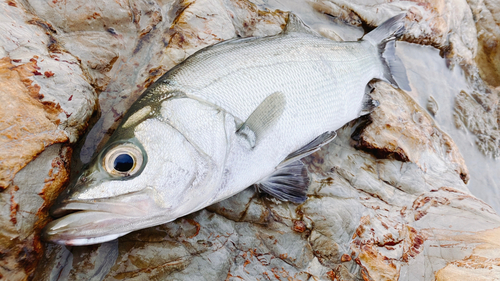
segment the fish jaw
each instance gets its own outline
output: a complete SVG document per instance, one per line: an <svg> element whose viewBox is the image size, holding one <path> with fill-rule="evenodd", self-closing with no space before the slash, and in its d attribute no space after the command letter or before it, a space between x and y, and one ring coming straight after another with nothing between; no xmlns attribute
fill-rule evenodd
<svg viewBox="0 0 500 281"><path fill-rule="evenodd" d="M42 235L42 239L60 244L75 246L95 244L110 241L127 234L132 231L128 231L119 233L114 232L107 233L103 230L109 229L109 225L125 225L132 222L130 217L124 216L118 214L95 211L81 211L66 216L51 222L44 228Z"/></svg>
<svg viewBox="0 0 500 281"><path fill-rule="evenodd" d="M155 200L158 198L154 189L150 188L146 188L143 190L112 198L106 198L89 200L69 199L62 201L58 208L54 210L54 214L65 214L69 212L73 212L51 222L46 226L42 232L42 237L44 240L67 245L86 245L100 243L112 240L136 230L164 222L169 219L169 209L164 208L160 208ZM176 219L173 216L171 220Z"/></svg>

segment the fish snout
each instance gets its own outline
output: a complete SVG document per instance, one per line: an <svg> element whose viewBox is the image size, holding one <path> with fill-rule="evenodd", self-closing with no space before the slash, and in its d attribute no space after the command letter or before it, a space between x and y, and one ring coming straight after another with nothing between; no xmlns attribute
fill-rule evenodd
<svg viewBox="0 0 500 281"><path fill-rule="evenodd" d="M144 216L158 208L154 199L150 195L149 193L144 190L133 192L117 196L93 199L80 199L77 197L64 197L51 208L51 215L54 217L61 217L75 212L84 211L94 211L98 212L111 213L128 216L129 217L137 217Z"/></svg>
<svg viewBox="0 0 500 281"><path fill-rule="evenodd" d="M129 217L114 214L89 211L83 211L70 214L62 218L53 221L46 225L42 232L41 236L42 240L61 244L77 246L82 245L86 245L111 241L132 231L134 229L127 230L127 225L133 222Z"/></svg>
<svg viewBox="0 0 500 281"><path fill-rule="evenodd" d="M160 217L164 217L171 211L167 208L159 207L154 197L152 197L148 187L142 190L112 197L92 199L75 199L70 197L62 199L57 203L60 203L51 210L54 216L63 216L51 222L42 230L42 239L56 243L70 245L85 245L99 243L109 241L124 235L132 231L154 225L151 221L156 220Z"/></svg>

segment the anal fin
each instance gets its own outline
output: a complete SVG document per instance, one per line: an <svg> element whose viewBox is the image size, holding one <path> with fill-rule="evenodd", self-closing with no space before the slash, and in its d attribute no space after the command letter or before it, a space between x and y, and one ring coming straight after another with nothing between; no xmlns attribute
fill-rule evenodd
<svg viewBox="0 0 500 281"><path fill-rule="evenodd" d="M258 189L273 196L278 199L285 201L290 201L294 203L303 203L307 198L307 191L309 184L309 179L306 167L300 160L278 168L274 173L261 181L255 184Z"/></svg>
<svg viewBox="0 0 500 281"><path fill-rule="evenodd" d="M337 135L335 131L328 131L317 137L309 143L301 148L290 154L278 165L278 168L289 164L290 163L305 157L319 150L323 146L327 144L333 140Z"/></svg>

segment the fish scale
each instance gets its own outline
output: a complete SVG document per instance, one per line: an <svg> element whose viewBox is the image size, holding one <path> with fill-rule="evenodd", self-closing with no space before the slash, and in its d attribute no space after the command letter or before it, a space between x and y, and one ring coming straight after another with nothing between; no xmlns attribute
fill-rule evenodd
<svg viewBox="0 0 500 281"><path fill-rule="evenodd" d="M264 99L275 92L284 92L287 103L282 117L270 133L261 139L261 145L250 152L234 149L227 161L226 185L220 187L221 196L225 198L231 195L231 186L248 186L268 175L268 170L278 165L285 156L308 143L311 139L325 131L339 128L344 124L359 116L365 86L371 79L380 77L383 70L375 47L365 42L338 43L316 36L287 37L279 35L267 40L264 45L257 42L246 43L243 50L235 47L233 42L224 45L223 50L219 50L223 55L218 57L218 61L227 64L232 57L235 66L215 71L209 67L214 58L211 54L194 59L180 72L171 76L176 86L183 89L187 96L192 97L214 104L241 120L245 120ZM198 73L196 82L193 86L193 73ZM251 54L259 54L259 59L252 60ZM271 143L281 143L278 150ZM241 177L242 172L249 176Z"/></svg>
<svg viewBox="0 0 500 281"><path fill-rule="evenodd" d="M79 177L58 199L53 214L64 216L48 224L44 230L43 238L57 243L72 245L94 244L111 240L136 230L168 222L231 196L254 184L261 190L279 199L301 204L306 200L309 181L306 168L300 159L316 151L336 137L335 131L348 122L370 111L375 105L365 93L366 84L373 78L385 80L396 86L409 87L404 67L396 56L394 39L404 31L404 14L390 19L357 42L335 42L322 37L307 27L291 12L284 32L274 36L259 38L234 39L200 50L172 69L150 86L128 111L112 136ZM132 161L123 166L117 170L118 156Z"/></svg>

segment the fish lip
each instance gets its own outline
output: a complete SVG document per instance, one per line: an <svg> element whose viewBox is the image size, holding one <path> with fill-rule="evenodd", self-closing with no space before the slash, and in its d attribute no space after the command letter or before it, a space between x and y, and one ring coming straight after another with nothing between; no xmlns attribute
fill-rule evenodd
<svg viewBox="0 0 500 281"><path fill-rule="evenodd" d="M122 215L133 216L140 216L144 214L145 210L139 206L135 205L131 205L126 203L113 201L108 202L103 200L67 200L60 205L53 209L51 215L56 218L63 217L77 212L92 211L106 213L113 213Z"/></svg>
<svg viewBox="0 0 500 281"><path fill-rule="evenodd" d="M158 205L154 198L155 194L151 188L146 188L141 190L112 197L93 199L66 198L60 201L58 205L53 208L53 215L65 215L47 224L42 231L42 240L60 244L71 245L86 245L100 243L112 240L131 232L149 226L156 225L156 223L151 223L162 219L171 212L170 208Z"/></svg>
<svg viewBox="0 0 500 281"><path fill-rule="evenodd" d="M95 211L107 213L112 213L134 217L143 216L149 213L153 210L157 210L158 206L153 199L155 195L154 191L150 188L146 187L144 189L116 196L91 199L84 199L67 197L59 201L50 209L50 213L53 217L58 218L75 212L84 211Z"/></svg>
<svg viewBox="0 0 500 281"><path fill-rule="evenodd" d="M55 220L47 224L42 231L41 236L42 240L59 244L75 246L94 244L101 243L113 240L130 232L136 229L124 229L134 218L117 214L94 211L79 211ZM115 226L107 221L122 221L118 226ZM123 230L116 231L121 227Z"/></svg>

